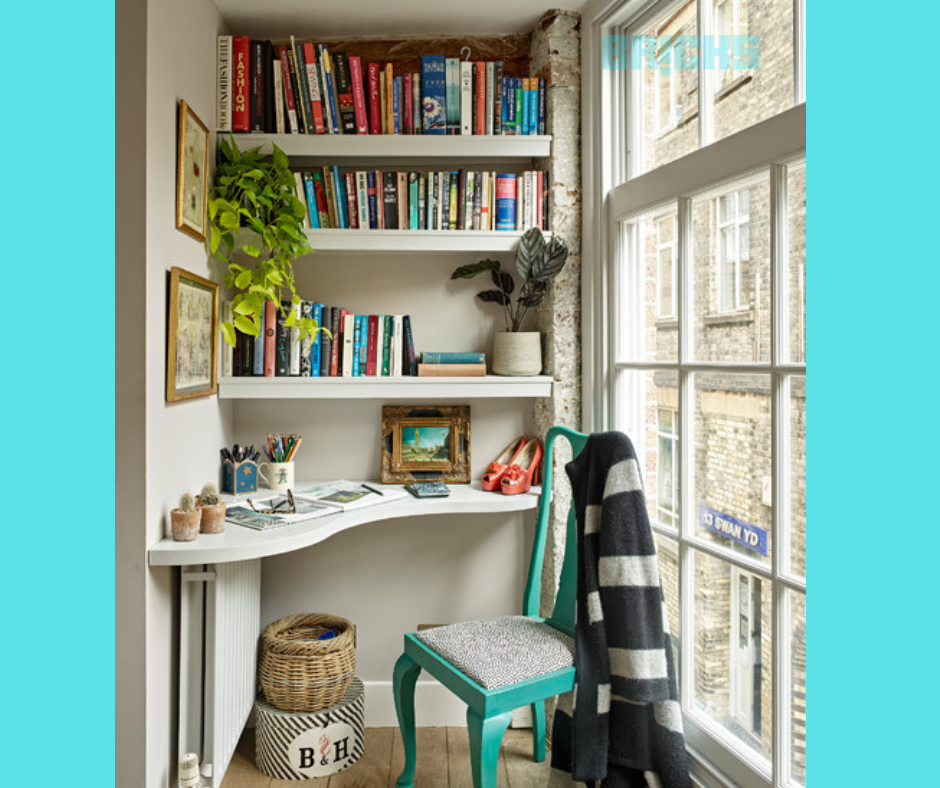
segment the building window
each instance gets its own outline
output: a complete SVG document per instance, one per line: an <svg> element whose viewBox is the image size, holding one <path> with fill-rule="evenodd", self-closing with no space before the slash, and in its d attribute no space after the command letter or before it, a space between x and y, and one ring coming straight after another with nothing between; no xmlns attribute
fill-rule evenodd
<svg viewBox="0 0 940 788"><path fill-rule="evenodd" d="M639 68L597 70L599 84L587 92L585 113L614 119L614 130L589 136L599 164L584 178L595 204L606 206L588 240L585 261L607 269L593 280L593 297L607 317L587 348L600 394L590 403L594 428L622 429L636 445L659 556L667 614L678 656L680 692L687 738L699 777L711 772L740 788L789 788L806 785L806 326L804 26L803 0L679 0L635 4L626 0L617 8L608 4L586 23L586 58L591 59L592 33L657 38L656 63L648 46ZM710 63L700 47L696 70L674 68L685 55L676 50L694 37L729 38L730 56ZM671 74L657 74L670 48Z"/></svg>
<svg viewBox="0 0 940 788"><path fill-rule="evenodd" d="M717 306L719 312L739 311L747 306L742 295L742 282L750 254L749 195L747 189L723 195L715 200L717 232L717 248L716 252L717 272Z"/></svg>
<svg viewBox="0 0 940 788"><path fill-rule="evenodd" d="M667 319L676 317L676 267L677 253L675 215L660 218L656 223L657 285L657 317L661 319Z"/></svg>

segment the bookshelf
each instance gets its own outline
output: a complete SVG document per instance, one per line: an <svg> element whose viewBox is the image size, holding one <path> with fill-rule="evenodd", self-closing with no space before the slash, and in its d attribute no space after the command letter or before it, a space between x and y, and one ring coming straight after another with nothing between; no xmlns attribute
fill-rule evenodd
<svg viewBox="0 0 940 788"><path fill-rule="evenodd" d="M455 400L471 398L530 398L551 396L553 380L550 376L510 377L488 375L484 377L423 378L415 377L273 377L224 377L219 382L219 398L243 400L276 399L375 399L388 400L424 397L446 400Z"/></svg>

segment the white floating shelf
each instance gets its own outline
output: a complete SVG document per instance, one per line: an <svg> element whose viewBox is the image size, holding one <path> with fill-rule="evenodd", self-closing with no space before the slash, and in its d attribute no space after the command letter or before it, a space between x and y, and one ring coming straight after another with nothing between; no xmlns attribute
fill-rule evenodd
<svg viewBox="0 0 940 788"><path fill-rule="evenodd" d="M202 534L193 542L175 542L167 536L148 550L148 561L151 566L186 566L256 559L290 552L317 544L338 533L366 523L444 514L490 514L528 511L537 508L541 488L535 486L527 493L511 496L482 491L479 481L468 484L450 484L451 494L448 498L416 499L411 497L352 511L309 520L262 532L228 522L221 534ZM240 495L240 499L251 496Z"/></svg>
<svg viewBox="0 0 940 788"><path fill-rule="evenodd" d="M552 135L498 135L494 136L456 135L341 135L236 134L234 138L240 150L261 146L265 153L271 153L271 143L275 144L291 158L382 159L401 158L413 160L506 159L520 162L550 155ZM220 138L226 135L219 133Z"/></svg>
<svg viewBox="0 0 940 788"><path fill-rule="evenodd" d="M484 377L363 377L355 378L333 377L322 378L280 377L226 377L219 380L219 399L367 399L384 400L407 399L443 400L489 398L530 398L551 396L553 379L549 376L513 377L488 376Z"/></svg>
<svg viewBox="0 0 940 788"><path fill-rule="evenodd" d="M337 252L490 252L496 253L514 251L523 231L497 231L389 230L313 229L306 232L314 251ZM542 231L545 237L550 239L551 233Z"/></svg>

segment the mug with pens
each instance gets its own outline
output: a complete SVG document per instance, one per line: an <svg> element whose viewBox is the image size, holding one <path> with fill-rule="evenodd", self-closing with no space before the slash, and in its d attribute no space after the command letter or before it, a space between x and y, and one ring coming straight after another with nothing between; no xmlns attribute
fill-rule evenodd
<svg viewBox="0 0 940 788"><path fill-rule="evenodd" d="M236 444L230 449L224 446L220 451L223 468L223 492L233 494L255 492L257 488L258 461L261 457L262 452L255 449L253 445L247 447Z"/></svg>
<svg viewBox="0 0 940 788"><path fill-rule="evenodd" d="M259 467L259 473L262 479L270 489L281 492L294 488L294 459L302 441L302 436L293 434L268 433L266 454L268 458L268 462L262 462ZM266 467L267 473L261 469Z"/></svg>

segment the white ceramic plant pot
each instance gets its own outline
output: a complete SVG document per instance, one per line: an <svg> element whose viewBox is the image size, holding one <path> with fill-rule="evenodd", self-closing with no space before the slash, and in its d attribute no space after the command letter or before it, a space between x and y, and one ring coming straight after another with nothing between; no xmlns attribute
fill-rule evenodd
<svg viewBox="0 0 940 788"><path fill-rule="evenodd" d="M532 376L540 374L542 369L541 340L539 332L499 332L495 334L492 370L494 374L506 376Z"/></svg>

